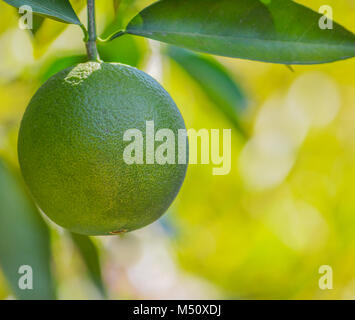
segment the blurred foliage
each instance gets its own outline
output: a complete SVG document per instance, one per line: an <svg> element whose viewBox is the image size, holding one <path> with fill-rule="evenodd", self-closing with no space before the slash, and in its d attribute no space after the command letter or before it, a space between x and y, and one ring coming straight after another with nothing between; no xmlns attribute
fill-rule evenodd
<svg viewBox="0 0 355 320"><path fill-rule="evenodd" d="M38 58L45 54L48 48L53 41L66 29L68 25L59 22L51 19L45 19L40 25L33 36L33 43L34 57ZM85 6L85 0L71 0L70 2L75 12L79 13Z"/></svg>
<svg viewBox="0 0 355 320"><path fill-rule="evenodd" d="M144 57L144 52L147 48L143 41L139 42L133 37L127 36L129 37L123 37L112 42L106 43L98 43L98 49L100 57L103 61L110 62L118 62L126 64L137 67L141 64Z"/></svg>
<svg viewBox="0 0 355 320"><path fill-rule="evenodd" d="M170 46L168 50L168 55L182 67L192 77L198 82L208 96L221 110L241 134L245 137L245 133L240 124L240 118L246 106L247 101L241 89L228 73L225 67L211 57L206 57L181 48Z"/></svg>
<svg viewBox="0 0 355 320"><path fill-rule="evenodd" d="M73 241L76 245L85 263L88 272L92 280L104 298L106 296L106 291L102 279L101 269L99 255L97 246L94 243L89 237L77 234L71 233L71 237Z"/></svg>
<svg viewBox="0 0 355 320"><path fill-rule="evenodd" d="M143 63L144 56L148 50L147 41L142 38L127 36L129 37L123 37L110 42L98 42L98 48L101 60L108 62L118 62L137 67ZM118 1L107 2L111 4L111 8L102 8L103 13L110 11L114 13L113 17L111 19L107 19L107 14L104 15L105 27L100 35L103 39L107 38L118 29L122 29L125 25L127 17L131 16L136 11L135 7L137 0L120 0Z"/></svg>
<svg viewBox="0 0 355 320"><path fill-rule="evenodd" d="M17 27L18 17L17 11L0 0L0 155L14 170L0 162L0 299L12 297L27 298L29 293L18 290L18 264L32 264L36 275L40 269L42 280L49 282L36 297L54 297L54 281L60 298L102 298L103 282L108 298L248 298L355 299L355 202L353 182L355 178L355 59L318 66L296 66L292 73L283 66L216 57L206 59L228 74L230 86L238 88L247 106L240 121L250 136L244 141L236 130L232 130L232 172L225 176L212 176L212 165L190 165L183 187L170 212L161 222L123 237L99 237L93 241L70 235L52 224L47 224L29 201L18 176L16 148L17 131L22 114L36 89L55 72L82 61L85 51L80 28L45 19L35 36ZM131 36L125 36L110 43L99 44L102 59L130 64L157 74L181 110L188 128L231 128L231 122L218 105L225 102L231 107L234 95L227 99L227 93L218 96L208 69L204 69L205 77L198 76L195 70L205 67L191 62L182 66L172 61L162 50L151 52L156 43ZM154 1L135 0L107 1L97 1L97 19L101 38L106 38L115 30L122 28L140 10ZM355 33L354 0L328 0L337 21ZM321 290L318 285L320 265L330 265L334 272L334 290ZM86 22L84 1L70 1L81 21ZM320 0L296 1L316 10L325 3ZM54 264L55 281L51 280L50 264ZM52 250L51 263L49 242Z"/></svg>
<svg viewBox="0 0 355 320"><path fill-rule="evenodd" d="M51 259L49 231L46 225L40 216L38 211L29 199L26 194L20 178L14 176L6 164L0 158L0 201L1 205L0 210L0 265L13 292L18 299L55 299L55 294L54 281L51 270ZM24 290L19 287L19 280L22 266L31 266L33 274L33 290Z"/></svg>

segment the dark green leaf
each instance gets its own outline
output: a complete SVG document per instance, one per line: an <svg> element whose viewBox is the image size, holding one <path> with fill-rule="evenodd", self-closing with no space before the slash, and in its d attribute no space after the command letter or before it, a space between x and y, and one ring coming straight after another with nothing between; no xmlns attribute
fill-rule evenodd
<svg viewBox="0 0 355 320"><path fill-rule="evenodd" d="M334 22L333 29L323 30L318 26L321 15L301 5L289 0L272 0L265 3L255 0L163 0L157 2L146 8L135 17L127 26L126 33L142 36L202 52L231 57L286 64L309 64L324 63L349 58L355 56L355 35Z"/></svg>
<svg viewBox="0 0 355 320"><path fill-rule="evenodd" d="M70 233L73 240L80 253L87 268L89 274L92 280L95 285L99 290L104 297L106 296L105 288L102 280L102 276L98 251L96 246L89 237L73 233Z"/></svg>
<svg viewBox="0 0 355 320"><path fill-rule="evenodd" d="M199 84L206 94L219 108L235 126L240 131L244 134L244 132L241 128L239 118L241 113L246 105L246 100L242 91L232 78L224 67L213 58L194 53L190 51L176 47L169 46L168 55L175 61Z"/></svg>
<svg viewBox="0 0 355 320"><path fill-rule="evenodd" d="M67 23L76 24L81 24L70 3L69 0L3 0L13 6L17 8L26 5L31 7L33 12L47 17L56 20Z"/></svg>
<svg viewBox="0 0 355 320"><path fill-rule="evenodd" d="M52 277L50 262L51 257L49 229L41 217L38 211L28 197L21 180L9 168L0 158L0 266L11 289L15 296L20 299L55 299L54 281ZM22 290L19 286L19 278L24 275L19 273L20 266L31 266L33 273L33 290Z"/></svg>

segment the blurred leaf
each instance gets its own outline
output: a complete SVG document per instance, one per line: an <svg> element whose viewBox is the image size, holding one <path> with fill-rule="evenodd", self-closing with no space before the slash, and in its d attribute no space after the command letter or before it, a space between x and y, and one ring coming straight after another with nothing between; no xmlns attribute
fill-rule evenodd
<svg viewBox="0 0 355 320"><path fill-rule="evenodd" d="M121 1L122 0L113 0L113 4L115 12L116 15L118 12Z"/></svg>
<svg viewBox="0 0 355 320"><path fill-rule="evenodd" d="M241 89L232 78L227 71L221 64L211 57L207 57L181 48L170 46L168 49L168 55L184 69L201 87L205 93L234 125L243 135L245 134L240 125L239 119L241 112L246 108L246 99Z"/></svg>
<svg viewBox="0 0 355 320"><path fill-rule="evenodd" d="M2 159L0 159L0 265L12 291L17 298L22 299L55 299L55 286L51 271L50 262L51 256L49 231L47 226L41 217L38 211L27 196L20 178L16 177L14 173L10 171L8 167ZM24 265L31 266L33 271L33 290L21 290L19 287L19 280L22 275L19 272L19 268Z"/></svg>
<svg viewBox="0 0 355 320"><path fill-rule="evenodd" d="M81 25L80 21L72 7L69 0L53 0L49 1L43 0L3 0L7 3L17 8L26 5L31 7L33 12L61 22L76 24Z"/></svg>
<svg viewBox="0 0 355 320"><path fill-rule="evenodd" d="M224 56L284 64L309 64L324 63L349 58L355 56L355 35L334 22L333 29L321 30L318 25L321 15L303 6L288 0L272 0L265 4L258 0L161 0L142 10L128 25L125 32L199 51Z"/></svg>
<svg viewBox="0 0 355 320"><path fill-rule="evenodd" d="M95 285L99 290L104 297L106 297L106 291L102 280L102 276L100 263L98 250L96 246L90 238L86 236L73 233L70 233L72 239L79 251L87 268L89 274L92 280Z"/></svg>
<svg viewBox="0 0 355 320"><path fill-rule="evenodd" d="M101 59L106 62L118 62L126 64L137 67L144 58L145 54L148 50L146 39L129 36L130 37L123 37L113 42L98 42L97 46ZM109 23L101 34L101 38L106 38L116 30L122 27L123 22L122 21L123 18L132 7L134 4L135 0L118 0L119 9L115 16L113 20ZM138 40L144 40L142 41L136 41Z"/></svg>
<svg viewBox="0 0 355 320"><path fill-rule="evenodd" d="M116 7L114 20L110 22L110 23L104 30L100 35L101 38L106 38L114 33L118 30L123 29L132 18L136 15L137 11L139 11L138 7L137 2L139 2L139 7L141 7L143 1L143 8L146 0L142 1L143 0L119 0L115 2L119 5Z"/></svg>
<svg viewBox="0 0 355 320"><path fill-rule="evenodd" d="M137 67L144 57L144 50L147 48L142 48L136 40L132 37L125 37L118 39L118 41L112 42L98 43L98 49L101 59L106 62L118 62L126 64Z"/></svg>
<svg viewBox="0 0 355 320"><path fill-rule="evenodd" d="M7 285L6 280L3 275L0 267L0 300L4 300L12 293L10 293Z"/></svg>
<svg viewBox="0 0 355 320"><path fill-rule="evenodd" d="M72 55L74 56L69 56L57 58L48 65L44 67L41 73L40 79L41 83L43 83L51 77L60 71L67 68L75 65L79 63L82 63L87 61L87 57L84 55Z"/></svg>
<svg viewBox="0 0 355 320"><path fill-rule="evenodd" d="M18 25L18 16L14 9L4 2L0 1L0 10L1 14L0 25L0 34L5 31L9 29Z"/></svg>

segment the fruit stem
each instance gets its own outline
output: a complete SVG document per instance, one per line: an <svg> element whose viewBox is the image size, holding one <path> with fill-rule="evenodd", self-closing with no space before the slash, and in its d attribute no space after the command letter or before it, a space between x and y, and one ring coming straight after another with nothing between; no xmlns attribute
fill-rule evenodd
<svg viewBox="0 0 355 320"><path fill-rule="evenodd" d="M86 43L87 54L89 61L100 61L96 43L97 37L96 32L95 11L95 0L87 0L87 4L88 24L88 39Z"/></svg>

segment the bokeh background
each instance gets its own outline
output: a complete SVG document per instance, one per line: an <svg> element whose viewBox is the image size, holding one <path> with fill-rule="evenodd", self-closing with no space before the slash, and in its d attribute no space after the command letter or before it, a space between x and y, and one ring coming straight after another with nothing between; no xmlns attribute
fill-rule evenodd
<svg viewBox="0 0 355 320"><path fill-rule="evenodd" d="M293 67L293 72L286 66L195 54L129 35L99 46L102 60L128 63L146 71L163 84L180 108L188 128L232 129L232 170L228 176L212 176L212 165L191 165L180 193L166 215L157 222L143 229L124 236L90 238L74 235L56 226L37 211L23 185L18 168L16 145L20 120L32 95L47 78L63 68L85 60L85 47L82 41L83 35L80 27L49 20L36 19L36 29L31 32L18 28L18 11L0 0L0 299L54 298L61 299L344 299L355 299L355 59L322 65ZM97 4L97 26L102 39L123 26L141 9L154 1L138 0L99 0ZM332 6L335 21L355 33L355 0L297 1L317 11L323 4ZM18 290L18 267L25 264L33 265L35 291ZM319 289L319 268L324 264L333 268L333 290ZM72 4L82 21L86 21L85 1L73 0Z"/></svg>

